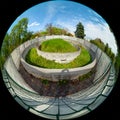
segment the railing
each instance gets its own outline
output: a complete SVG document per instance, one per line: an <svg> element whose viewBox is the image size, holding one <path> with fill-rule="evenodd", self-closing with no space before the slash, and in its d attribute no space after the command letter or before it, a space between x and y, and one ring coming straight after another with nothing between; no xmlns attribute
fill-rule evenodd
<svg viewBox="0 0 120 120"><path fill-rule="evenodd" d="M78 114L82 114L79 112L89 112L94 109L94 105L99 105L102 101L106 99L106 97L107 96L103 95L103 90L104 92L106 85L107 87L108 80L109 82L110 73L108 73L109 71L110 72L112 68L111 69L109 68L107 72L100 77L101 81L104 78L104 82L103 86L100 91L99 93L99 91L95 94L89 97L86 97L90 95L79 97L78 95L80 94L77 94L77 98L73 97L68 97L58 98L44 97L26 90L20 86L16 83L15 82L15 81L10 78L10 76L4 68L3 72L4 76L8 79L9 84L12 86L7 89L13 89L15 93L14 96L15 94L14 98L17 100L18 99L23 103L24 107L27 106L28 110L33 112L33 111L37 113L38 115L55 119L60 118L70 117L71 115ZM42 106L44 104L46 105L45 109L38 109L34 106ZM60 110L64 109L67 110L67 114L65 111L64 113ZM106 73L107 74L107 78L105 78L106 77ZM114 86L111 86L111 90L112 88ZM52 108L54 112L50 112L52 111ZM57 109L55 112L54 109ZM87 92L89 93L89 89ZM90 94L92 94L91 91Z"/></svg>
<svg viewBox="0 0 120 120"><path fill-rule="evenodd" d="M95 77L93 85L88 88L77 93L72 95L69 95L65 97L56 97L58 98L52 97L47 97L41 96L37 93L36 92L32 92L22 86L14 80L13 79L6 69L8 69L5 67L2 71L3 79L7 88L15 99L16 100L26 109L40 116L42 116L46 118L57 119L67 119L71 118L71 115L75 117L78 116L80 116L87 113L96 108L99 104L103 102L109 94L113 87L115 82L115 72L114 67L111 62L109 58L109 57L106 56L106 59L105 59L103 59L105 55L104 53L99 52L99 56L98 54L95 55L98 57L98 62L97 66L98 72L95 73L99 75L96 75ZM21 53L24 49L26 47L30 44L34 42L33 41L29 41L30 43L20 47L20 52L17 47L17 52ZM17 53L13 53L12 56L13 61L14 63L15 54ZM15 63L16 69L15 67L16 71L19 67L16 65L19 65ZM98 51L100 51L98 47L97 49L93 49L97 52ZM101 68L101 63L104 67ZM106 65L105 60L107 61L107 63Z"/></svg>

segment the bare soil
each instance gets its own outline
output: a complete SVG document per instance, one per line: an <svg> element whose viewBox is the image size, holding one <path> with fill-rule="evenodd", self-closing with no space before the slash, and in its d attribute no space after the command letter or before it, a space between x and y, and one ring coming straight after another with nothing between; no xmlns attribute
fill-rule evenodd
<svg viewBox="0 0 120 120"><path fill-rule="evenodd" d="M90 75L92 76L88 78L90 79L85 79L81 81L77 79L68 81L67 82L66 84L59 84L59 82L57 82L49 81L48 84L43 83L41 79L39 78L37 78L33 76L26 71L22 65L21 63L20 66L19 71L25 81L28 85L42 96L60 97L65 97L67 95L73 94L79 91L87 88L93 84L94 74Z"/></svg>

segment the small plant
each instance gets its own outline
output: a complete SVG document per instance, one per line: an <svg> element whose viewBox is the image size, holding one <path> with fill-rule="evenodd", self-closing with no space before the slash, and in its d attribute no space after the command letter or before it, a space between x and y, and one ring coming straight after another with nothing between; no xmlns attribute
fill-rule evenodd
<svg viewBox="0 0 120 120"><path fill-rule="evenodd" d="M42 82L43 84L48 85L49 84L49 80L43 79Z"/></svg>
<svg viewBox="0 0 120 120"><path fill-rule="evenodd" d="M91 76L95 71L96 70L91 70L91 71L81 76L79 76L79 79L80 81L90 78Z"/></svg>
<svg viewBox="0 0 120 120"><path fill-rule="evenodd" d="M58 85L66 85L68 82L68 80L59 80Z"/></svg>

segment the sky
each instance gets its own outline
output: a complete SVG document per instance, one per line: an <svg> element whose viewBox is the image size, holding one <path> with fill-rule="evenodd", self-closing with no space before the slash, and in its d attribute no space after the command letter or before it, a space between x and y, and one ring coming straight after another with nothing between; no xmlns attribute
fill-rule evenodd
<svg viewBox="0 0 120 120"><path fill-rule="evenodd" d="M109 30L110 27L104 19L104 18L97 13L93 10L87 6L84 5L76 2L70 1L56 0L58 1L49 1L41 3L30 8L21 14L13 23L10 27L8 31L9 32L14 25L18 23L18 21L22 19L23 18L27 17L29 21L28 24L28 30L34 32L41 31L45 30L46 25L50 23L51 23L56 26L61 27L66 29L73 34L75 34L74 33L76 29L76 25L80 22L83 24L86 36L84 37L89 40L90 39L101 38L101 39L105 44L108 43L112 50L116 55L117 51L117 47L115 38L113 33Z"/></svg>

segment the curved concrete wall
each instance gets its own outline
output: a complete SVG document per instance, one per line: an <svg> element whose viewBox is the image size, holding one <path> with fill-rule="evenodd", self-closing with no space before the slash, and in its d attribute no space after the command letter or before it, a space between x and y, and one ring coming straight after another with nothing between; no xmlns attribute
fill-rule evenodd
<svg viewBox="0 0 120 120"><path fill-rule="evenodd" d="M50 60L54 60L55 62L62 63L68 63L75 59L80 53L80 50L76 51L76 52L62 53L55 53L45 52L38 49L37 50L38 55L40 55L45 58Z"/></svg>
<svg viewBox="0 0 120 120"><path fill-rule="evenodd" d="M93 60L95 60L97 63L97 69L95 77L95 81L94 79L95 82L99 77L100 76L102 75L104 71L107 67L110 62L109 56L108 58L107 55L101 51L98 47L93 44L92 45L89 41L76 38L67 36L60 36L56 35L58 36L50 36L42 37L31 40L28 41L24 43L15 49L11 54L11 55L13 62L15 65L18 71L19 67L21 58L22 56L24 60L25 56L29 50L30 48L39 46L41 42L47 40L47 39L56 38L62 38L66 40L71 40L71 42L78 44L80 43L81 44L85 46L90 52L92 56ZM42 76L45 77L45 75L48 79L50 76L50 74L44 73L41 71ZM71 76L76 76L79 74L76 72L71 72ZM56 80L58 78L56 77L55 77ZM104 62L102 62L103 60L104 58ZM32 70L31 68L31 72L33 72ZM74 78L76 77L72 77L70 78ZM35 73L38 74L40 73ZM52 77L53 78L54 80L54 77ZM54 76L53 74L52 76Z"/></svg>
<svg viewBox="0 0 120 120"><path fill-rule="evenodd" d="M50 40L53 38L51 37L55 38L59 38L57 37L61 38L62 37L63 39L63 36L51 36L53 37L49 36L47 36L41 39L38 38L37 42L35 39L30 45L30 42L28 41L25 43L24 44L25 48L22 54L22 55L24 59L26 55L30 48L35 47L37 48L37 53L43 57L50 60L54 60L55 62L62 63L68 63L70 62L77 57L80 53L80 48L78 44L81 44L77 41L70 40L67 38L66 40L64 37L65 41L66 41L70 43L74 46L76 47L77 51L75 52L61 53L57 53L45 52L38 49L38 48L43 41Z"/></svg>
<svg viewBox="0 0 120 120"><path fill-rule="evenodd" d="M81 75L88 73L90 70L91 72L92 67L93 69L96 64L96 59L90 64L87 65L83 67L81 67L70 69L47 69L34 66L29 64L22 58L21 57L21 62L24 67L27 71L29 73L36 77L45 79L54 81L58 81L60 79L72 80L77 78Z"/></svg>
<svg viewBox="0 0 120 120"><path fill-rule="evenodd" d="M109 94L113 88L115 81L115 72L113 72L113 69L109 70L110 69L106 69L106 67L110 62L110 60L108 56L98 48L95 45L91 44L91 47L92 51L96 53L97 68L95 80L95 82L98 77L100 77L100 81L89 88L78 92L78 93L70 95L65 98L56 98L51 97L41 96L33 91L33 92L28 91L29 87L22 78L17 70L19 69L20 57L26 47L34 41L38 41L36 39L29 41L28 41L20 46L12 52L11 56L6 61L4 66L7 71L7 75L3 70L3 75L6 87L13 96L18 103L27 110L41 117L42 116L46 118L57 119L59 116L59 119L70 119L73 117L77 117L79 114L79 117L91 111L101 104ZM106 72L108 74L101 75ZM82 40L83 44L85 43ZM43 38L39 38L39 40L41 39Z"/></svg>
<svg viewBox="0 0 120 120"><path fill-rule="evenodd" d="M58 81L60 79L67 79L72 80L77 78L81 75L88 73L92 69L94 68L96 64L95 53L91 50L89 44L90 44L88 41L88 46L84 46L91 52L89 53L93 56L92 57L93 62L83 67L81 67L70 69L47 69L33 66L29 64L25 61L25 57L30 48L39 46L41 43L42 42L48 39L56 38L61 38L61 37L67 41L68 41L75 45L75 43L78 47L78 44L83 44L83 41L85 40L79 40L78 42L78 38L76 41L76 37L74 41L73 37L68 38L65 36L50 36L50 38L47 35L46 39L42 39L40 42L39 40L33 43L26 48L24 50L22 54L21 62L24 67L27 71L29 73L36 77L41 78L42 78L54 81ZM65 55L67 60L68 60L72 59L71 60L76 57L76 56L80 54L80 51L78 51L73 54L75 55L71 55L71 53L67 53L63 55ZM38 53L43 55L43 57L50 59L51 59L51 56L47 55L49 54L41 51L38 51ZM63 59L63 57L60 53L60 55L57 55L57 57L59 61ZM55 59L54 53L52 53L53 54L52 59L52 60ZM55 55L57 54L56 52ZM70 39L71 38L73 39ZM87 45L87 42L86 43Z"/></svg>

